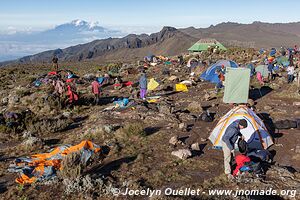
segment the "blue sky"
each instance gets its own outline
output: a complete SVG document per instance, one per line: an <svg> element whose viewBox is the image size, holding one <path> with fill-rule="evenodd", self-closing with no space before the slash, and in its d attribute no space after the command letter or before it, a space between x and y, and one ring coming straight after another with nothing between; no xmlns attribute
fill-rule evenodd
<svg viewBox="0 0 300 200"><path fill-rule="evenodd" d="M250 23L254 21L275 22L291 22L300 21L300 1L294 0L274 0L270 1L260 0L209 0L153 0L151 1L135 0L42 0L7 0L1 1L0 12L0 31L15 30L40 29L44 29L76 19L82 19L88 21L98 21L100 25L123 28L128 27L132 28L136 27L152 29L158 29L165 25L180 27L186 27L190 26L201 27L206 27L212 24L223 22L231 21L243 23Z"/></svg>

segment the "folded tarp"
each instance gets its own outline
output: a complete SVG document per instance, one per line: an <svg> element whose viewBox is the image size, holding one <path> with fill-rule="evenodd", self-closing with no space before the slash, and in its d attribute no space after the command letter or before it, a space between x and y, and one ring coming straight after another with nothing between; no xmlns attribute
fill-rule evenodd
<svg viewBox="0 0 300 200"><path fill-rule="evenodd" d="M160 84L156 81L155 80L154 78L151 78L147 86L147 89L150 90L155 90L159 85Z"/></svg>
<svg viewBox="0 0 300 200"><path fill-rule="evenodd" d="M10 165L8 170L11 172L18 172L20 175L20 177L16 179L16 182L20 184L30 184L34 182L39 181L45 180L52 177L56 175L56 171L60 170L64 167L61 164L63 157L69 154L74 153L79 153L80 151L81 157L81 163L86 164L87 162L94 153L102 153L102 149L99 145L94 144L90 141L83 141L76 146L65 145L52 149L49 153L37 154L29 157L25 157L17 158L14 164Z"/></svg>
<svg viewBox="0 0 300 200"><path fill-rule="evenodd" d="M186 85L181 83L175 85L175 90L178 92L188 92L188 89Z"/></svg>

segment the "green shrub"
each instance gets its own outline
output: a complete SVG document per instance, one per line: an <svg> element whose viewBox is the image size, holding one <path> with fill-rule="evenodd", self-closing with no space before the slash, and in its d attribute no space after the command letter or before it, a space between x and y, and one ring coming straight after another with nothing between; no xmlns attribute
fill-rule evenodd
<svg viewBox="0 0 300 200"><path fill-rule="evenodd" d="M123 133L128 136L146 136L145 129L144 131L145 127L144 123L140 122L133 122L135 123L131 123L125 124L125 125L122 129Z"/></svg>

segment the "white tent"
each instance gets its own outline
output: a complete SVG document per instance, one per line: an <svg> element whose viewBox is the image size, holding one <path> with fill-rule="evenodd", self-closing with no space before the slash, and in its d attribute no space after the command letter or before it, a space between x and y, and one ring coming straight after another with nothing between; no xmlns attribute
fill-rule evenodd
<svg viewBox="0 0 300 200"><path fill-rule="evenodd" d="M228 126L233 122L240 119L245 119L248 123L248 124L247 128L243 129L240 130L241 134L245 137L245 141L252 144L251 145L260 146L256 148L262 147L265 149L272 145L273 145L273 140L263 122L256 114L254 114L256 113L247 107L242 105L236 107L232 109L220 119L220 120L213 130L209 138L210 140L213 144L213 146L222 146L221 143L222 138Z"/></svg>

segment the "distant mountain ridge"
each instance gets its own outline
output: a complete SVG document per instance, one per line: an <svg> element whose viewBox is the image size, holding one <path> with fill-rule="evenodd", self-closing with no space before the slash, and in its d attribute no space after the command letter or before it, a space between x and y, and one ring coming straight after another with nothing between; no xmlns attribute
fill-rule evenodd
<svg viewBox="0 0 300 200"><path fill-rule="evenodd" d="M122 60L139 59L150 53L168 55L177 55L187 51L192 44L202 38L215 38L226 46L240 46L258 48L264 47L265 48L285 46L292 46L295 44L300 44L300 22L288 23L274 23L254 22L250 24L243 24L230 22L226 22L205 28L198 28L191 27L180 29L166 26L159 32L148 35L144 34L139 35L131 34L121 38L110 38L99 40L95 40L89 43L72 46L64 49L58 49L44 52L30 56L23 57L17 61L22 63L33 62L50 62L53 55L57 55L61 61L72 61L95 60L103 61L110 60Z"/></svg>
<svg viewBox="0 0 300 200"><path fill-rule="evenodd" d="M60 47L64 48L75 44L84 43L92 41L96 39L101 39L111 37L122 37L126 35L126 34L118 30L114 30L106 28L101 26L96 22L88 22L81 20L74 20L70 22L62 24L50 29L44 31L26 32L16 32L12 34L0 34L0 61L6 58L14 58L39 52Z"/></svg>

